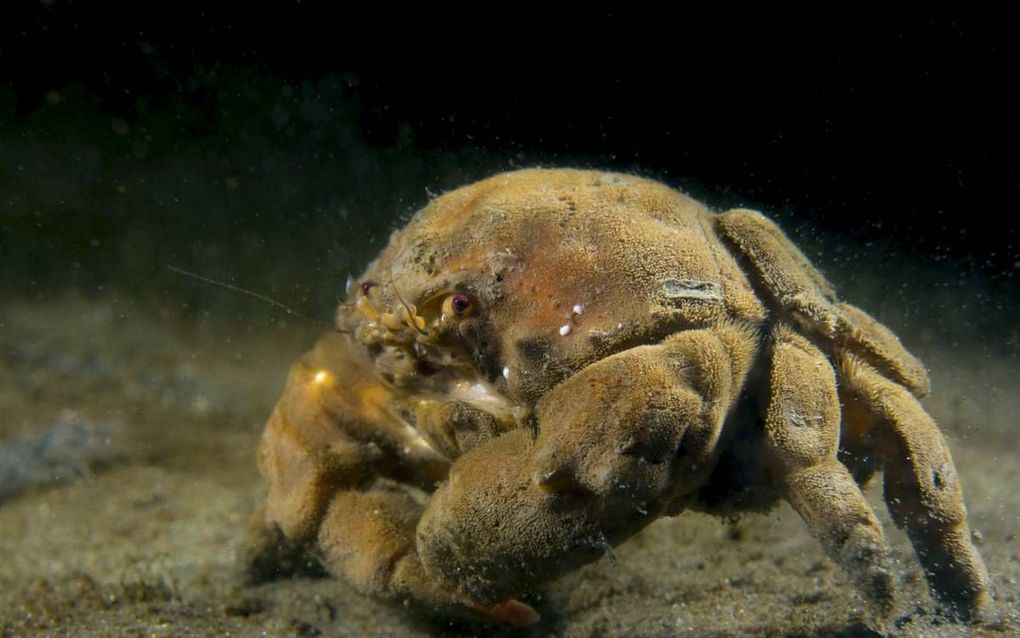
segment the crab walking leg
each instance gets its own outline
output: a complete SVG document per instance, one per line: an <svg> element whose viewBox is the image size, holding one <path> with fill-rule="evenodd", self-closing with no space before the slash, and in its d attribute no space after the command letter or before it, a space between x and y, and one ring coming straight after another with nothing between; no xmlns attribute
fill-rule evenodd
<svg viewBox="0 0 1020 638"><path fill-rule="evenodd" d="M423 443L413 430L393 414L392 392L352 350L346 335L327 335L292 366L283 394L276 404L263 433L258 455L259 468L270 484L266 508L266 523L277 525L288 539L303 542L313 541L333 494L339 490L368 488L379 476L424 487L445 476L450 462Z"/></svg>
<svg viewBox="0 0 1020 638"><path fill-rule="evenodd" d="M699 486L712 467L723 420L742 386L756 348L754 332L731 324L681 333L657 345L637 347L594 363L559 385L537 404L538 434L518 429L473 449L453 464L448 482L433 495L418 526L417 548L428 573L453 589L488 604L522 593L540 582L600 557L660 515L668 503Z"/></svg>
<svg viewBox="0 0 1020 638"><path fill-rule="evenodd" d="M989 601L987 569L972 542L960 484L948 449L935 423L912 394L903 387L887 379L857 357L849 356L843 360L842 376L848 389L871 413L877 427L878 451L884 462L885 500L895 523L907 533L924 568L926 576L935 595L962 617L976 616Z"/></svg>
<svg viewBox="0 0 1020 638"><path fill-rule="evenodd" d="M252 530L248 560L256 566L293 547L305 548L318 555L326 568L366 593L411 601L429 610L469 616L467 610L522 626L538 619L532 608L512 600L488 609L470 600L457 599L426 576L414 551L414 530L423 507L409 494L406 485L428 487L446 475L449 461L423 442L408 425L394 416L389 388L379 382L351 351L345 336L329 335L293 366L286 387L267 424L259 451L259 467L271 484L261 528Z"/></svg>
<svg viewBox="0 0 1020 638"><path fill-rule="evenodd" d="M880 523L847 468L836 459L840 434L840 408L833 368L823 354L804 338L784 326L776 329L772 348L769 399L765 420L765 442L770 469L784 496L800 515L831 558L847 570L858 590L885 616L892 611L894 596L889 554Z"/></svg>

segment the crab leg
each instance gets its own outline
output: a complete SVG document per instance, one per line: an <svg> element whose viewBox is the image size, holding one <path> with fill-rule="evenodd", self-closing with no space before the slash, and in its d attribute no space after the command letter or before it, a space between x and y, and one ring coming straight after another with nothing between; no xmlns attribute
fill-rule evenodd
<svg viewBox="0 0 1020 638"><path fill-rule="evenodd" d="M427 572L445 584L480 601L491 602L522 593L538 583L596 559L655 519L675 498L700 486L711 469L723 421L740 390L757 346L753 332L730 324L714 328L681 333L657 345L636 347L591 364L553 389L537 406L538 434L518 429L476 447L453 463L449 480L433 496L418 526L417 548Z"/></svg>
<svg viewBox="0 0 1020 638"><path fill-rule="evenodd" d="M426 490L446 476L449 461L421 439L412 428L391 413L393 402L387 387L379 383L351 351L345 336L329 335L293 366L284 392L266 426L259 454L259 467L271 484L263 519L250 533L246 560L255 568L301 549L310 549L328 570L364 592L392 599L407 600L430 610L471 617L478 614L523 626L538 619L531 607L512 600L486 607L441 587L426 575L415 552L414 532L423 507L413 495L413 486Z"/></svg>
<svg viewBox="0 0 1020 638"><path fill-rule="evenodd" d="M858 589L885 617L893 610L894 592L889 565L889 554L880 523L847 468L836 459L840 433L840 408L833 369L826 357L812 344L785 326L775 331L772 351L769 399L765 421L765 443L770 469L784 496L800 515L831 558L846 569Z"/></svg>
<svg viewBox="0 0 1020 638"><path fill-rule="evenodd" d="M884 463L885 500L895 523L906 531L923 566L932 591L939 599L964 618L978 614L989 602L987 570L971 540L961 488L949 451L933 420L906 388L889 380L859 358L849 355L844 358L841 375L850 395L859 401L860 406L870 412L876 426L877 451Z"/></svg>

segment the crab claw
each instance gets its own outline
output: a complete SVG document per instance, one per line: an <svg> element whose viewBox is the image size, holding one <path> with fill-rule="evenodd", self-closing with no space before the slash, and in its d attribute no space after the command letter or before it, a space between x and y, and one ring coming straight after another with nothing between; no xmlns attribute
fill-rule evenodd
<svg viewBox="0 0 1020 638"><path fill-rule="evenodd" d="M457 460L448 479L432 496L417 526L416 551L429 577L458 595L490 606L492 613L518 618L520 609L512 604L513 597L530 590L537 584L598 558L604 554L604 542L593 542L604 537L595 527L589 514L586 500L550 492L533 482L528 454L532 448L531 434L524 430L514 430L474 448Z"/></svg>

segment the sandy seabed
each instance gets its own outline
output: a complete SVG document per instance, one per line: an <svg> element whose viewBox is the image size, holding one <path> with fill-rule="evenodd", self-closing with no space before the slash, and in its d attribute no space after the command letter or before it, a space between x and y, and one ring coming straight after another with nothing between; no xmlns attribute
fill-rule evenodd
<svg viewBox="0 0 1020 638"><path fill-rule="evenodd" d="M378 602L331 578L291 578L255 585L245 585L237 559L247 521L265 494L253 457L259 436L291 361L315 340L314 329L271 321L230 326L226 321L131 302L107 291L99 297L61 296L39 301L8 301L0 311L0 449L10 452L0 475L0 583L0 632L5 636L42 635L151 636L399 636L453 635L590 636L874 636L867 607L788 506L730 523L695 513L659 521L617 549L615 563L604 559L541 587L527 598L544 616L539 625L522 631L423 619L400 607ZM892 525L881 502L880 482L873 481L867 494L884 522L901 578L902 608L889 632L907 636L1017 636L1020 568L1020 459L1015 415L1020 414L1020 366L1009 348L976 344L983 334L944 340L945 329L904 341L930 367L936 391L925 402L950 441L980 549L991 573L996 598L989 622L969 627L947 623L934 605L906 537Z"/></svg>

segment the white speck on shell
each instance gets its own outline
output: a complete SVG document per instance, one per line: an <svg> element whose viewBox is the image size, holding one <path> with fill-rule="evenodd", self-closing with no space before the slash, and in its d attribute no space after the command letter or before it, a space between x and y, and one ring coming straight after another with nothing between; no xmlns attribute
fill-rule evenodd
<svg viewBox="0 0 1020 638"><path fill-rule="evenodd" d="M559 330L559 334L564 337L570 334L572 329L570 325L568 324L564 324L566 325L561 326Z"/></svg>
<svg viewBox="0 0 1020 638"><path fill-rule="evenodd" d="M572 309L573 316L574 315L579 315L583 314L584 310L584 306L581 304L575 304Z"/></svg>
<svg viewBox="0 0 1020 638"><path fill-rule="evenodd" d="M502 375L505 379L509 379L510 371L509 367L505 366L502 370Z"/></svg>

